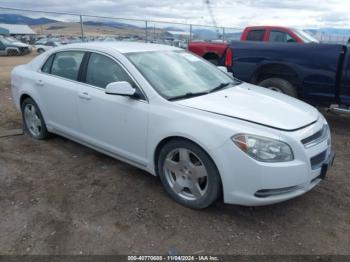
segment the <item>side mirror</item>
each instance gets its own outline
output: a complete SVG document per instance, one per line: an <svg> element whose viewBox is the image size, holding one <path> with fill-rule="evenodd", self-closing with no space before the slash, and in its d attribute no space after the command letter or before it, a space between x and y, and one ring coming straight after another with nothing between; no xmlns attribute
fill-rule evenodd
<svg viewBox="0 0 350 262"><path fill-rule="evenodd" d="M113 82L108 84L105 91L106 94L115 95L125 96L129 96L131 97L135 95L136 91L131 85L129 82L123 81L119 81L121 82Z"/></svg>
<svg viewBox="0 0 350 262"><path fill-rule="evenodd" d="M224 66L217 66L217 68L225 73L228 73L228 71L226 67Z"/></svg>
<svg viewBox="0 0 350 262"><path fill-rule="evenodd" d="M227 68L228 67L222 66L217 66L217 68L226 74L230 77L232 78L233 77L233 73L229 72Z"/></svg>

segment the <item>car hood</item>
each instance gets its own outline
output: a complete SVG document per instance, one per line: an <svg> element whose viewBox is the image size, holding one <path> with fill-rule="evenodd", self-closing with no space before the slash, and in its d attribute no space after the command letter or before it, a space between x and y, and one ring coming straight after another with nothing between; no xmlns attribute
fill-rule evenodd
<svg viewBox="0 0 350 262"><path fill-rule="evenodd" d="M220 91L209 94L188 99L181 100L176 102L177 104L212 113L243 120L278 129L288 131L296 130L311 124L317 120L319 113L315 108L301 101L285 95L260 87L245 83Z"/></svg>

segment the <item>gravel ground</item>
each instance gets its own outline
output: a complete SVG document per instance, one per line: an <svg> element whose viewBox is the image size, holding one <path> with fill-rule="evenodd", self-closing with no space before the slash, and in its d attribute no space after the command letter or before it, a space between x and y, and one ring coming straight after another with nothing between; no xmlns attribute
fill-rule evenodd
<svg viewBox="0 0 350 262"><path fill-rule="evenodd" d="M325 114L331 126L333 138L332 142L337 155L333 169L328 174L328 179L319 186L305 195L289 201L272 206L251 208L224 204L219 202L207 209L200 211L191 210L178 205L167 196L161 185L159 179L131 166L58 136L46 141L35 141L26 135L0 138L0 254L167 254L170 249L183 254L350 254L350 139L350 117ZM10 86L9 73L13 66L30 61L32 55L22 57L0 57L0 129L21 128L20 115L15 109L10 96Z"/></svg>

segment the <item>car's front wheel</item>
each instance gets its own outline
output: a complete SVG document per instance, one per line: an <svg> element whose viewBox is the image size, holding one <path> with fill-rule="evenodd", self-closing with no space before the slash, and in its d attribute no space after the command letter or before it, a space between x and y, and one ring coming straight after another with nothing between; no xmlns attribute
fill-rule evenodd
<svg viewBox="0 0 350 262"><path fill-rule="evenodd" d="M180 139L174 139L167 143L160 151L158 161L158 173L160 176L163 186L172 198L181 204L190 208L199 209L206 208L219 198L221 194L221 181L219 173L216 166L210 156L201 148L197 145L189 141Z"/></svg>
<svg viewBox="0 0 350 262"><path fill-rule="evenodd" d="M29 98L24 99L24 100L21 106L22 112L22 116L24 124L25 131L32 137L36 139L41 140L45 139L49 137L49 133L47 130L46 125L39 108L33 99Z"/></svg>

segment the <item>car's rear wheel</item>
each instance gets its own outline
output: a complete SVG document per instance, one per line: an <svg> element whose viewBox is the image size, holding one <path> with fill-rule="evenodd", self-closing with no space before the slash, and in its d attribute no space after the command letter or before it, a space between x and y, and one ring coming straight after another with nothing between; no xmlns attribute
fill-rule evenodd
<svg viewBox="0 0 350 262"><path fill-rule="evenodd" d="M40 54L41 54L45 52L45 50L41 48L40 48L36 51Z"/></svg>
<svg viewBox="0 0 350 262"><path fill-rule="evenodd" d="M297 97L297 93L295 89L292 84L288 81L284 79L278 78L268 78L258 83L258 85L269 89L273 91L279 92L296 98Z"/></svg>
<svg viewBox="0 0 350 262"><path fill-rule="evenodd" d="M179 203L185 206L196 209L206 208L207 207L217 200L221 193L221 181L219 173L213 161L205 151L197 145L189 141L180 139L174 139L165 145L160 151L158 163L158 174L159 174L164 187L171 197Z"/></svg>
<svg viewBox="0 0 350 262"><path fill-rule="evenodd" d="M21 106L24 125L25 130L29 135L35 139L41 140L46 139L49 137L49 133L47 130L46 125L39 108L33 99L29 98L25 98Z"/></svg>

